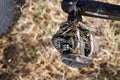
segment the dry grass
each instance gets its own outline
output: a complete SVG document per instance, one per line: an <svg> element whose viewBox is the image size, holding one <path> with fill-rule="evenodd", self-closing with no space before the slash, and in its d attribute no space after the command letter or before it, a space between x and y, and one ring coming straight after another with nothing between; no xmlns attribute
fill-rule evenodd
<svg viewBox="0 0 120 80"><path fill-rule="evenodd" d="M58 31L60 23L66 20L66 14L62 11L60 3L61 0L26 0L26 1L25 5L21 9L23 13L15 27L13 31L12 32L1 39L0 40L0 79L5 80L35 80L120 80L120 33L119 35L120 27L120 22L94 18L84 17L83 18L84 21L88 24L96 38L100 41L101 46L99 52L95 54L94 62L94 66L90 67L86 67L77 69L69 67L62 63L60 57L59 53L53 46L51 42L52 35ZM120 4L120 0L101 0L109 3ZM13 58L13 60L9 60L9 54L11 54Z"/></svg>

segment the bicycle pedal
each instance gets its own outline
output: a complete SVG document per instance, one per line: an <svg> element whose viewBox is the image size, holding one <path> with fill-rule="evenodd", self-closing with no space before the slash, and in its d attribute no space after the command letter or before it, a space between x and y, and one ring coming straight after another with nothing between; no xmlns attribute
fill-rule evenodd
<svg viewBox="0 0 120 80"><path fill-rule="evenodd" d="M92 55L94 50L93 49L94 45L93 47L94 42L93 41L93 37L89 30L82 27L78 27L77 25L75 32L74 30L74 34L70 35L67 34L73 33L73 26L68 25L70 24L63 23L62 26L63 24L62 28L60 25L60 30L58 30L58 32L53 36L52 41L52 42L55 47L61 54L61 56L62 62L69 66L78 68L83 66L87 66L91 64L92 64ZM81 57L82 56L84 57Z"/></svg>

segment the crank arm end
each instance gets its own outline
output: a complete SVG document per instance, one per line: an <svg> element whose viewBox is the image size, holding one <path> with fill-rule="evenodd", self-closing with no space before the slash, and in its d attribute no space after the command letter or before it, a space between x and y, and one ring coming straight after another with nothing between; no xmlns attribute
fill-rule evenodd
<svg viewBox="0 0 120 80"><path fill-rule="evenodd" d="M76 5L81 14L79 15L94 17L106 19L116 20L120 21L120 6L118 5L110 4L102 2L95 1L91 0L78 0ZM63 0L62 4L62 8L65 12L69 13L74 10L74 5L73 7L74 3L74 0Z"/></svg>

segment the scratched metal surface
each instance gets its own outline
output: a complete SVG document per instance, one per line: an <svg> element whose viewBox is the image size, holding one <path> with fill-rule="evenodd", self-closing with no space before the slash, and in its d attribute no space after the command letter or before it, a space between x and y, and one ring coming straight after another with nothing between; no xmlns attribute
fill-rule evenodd
<svg viewBox="0 0 120 80"><path fill-rule="evenodd" d="M91 0L78 0L76 4L77 8L80 9L81 15L93 17L95 17L107 19L117 20L120 21L120 5L110 4L102 2ZM74 4L73 0L64 0L62 4L62 7L64 11L68 13L68 12L73 10L73 4ZM68 9L69 7L69 11Z"/></svg>

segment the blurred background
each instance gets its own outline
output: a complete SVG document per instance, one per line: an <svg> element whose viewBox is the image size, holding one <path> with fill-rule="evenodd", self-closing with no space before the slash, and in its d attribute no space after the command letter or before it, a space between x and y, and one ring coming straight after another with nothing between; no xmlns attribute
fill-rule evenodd
<svg viewBox="0 0 120 80"><path fill-rule="evenodd" d="M79 69L70 67L62 63L61 58L59 53L54 47L51 42L51 40L52 36L56 33L59 28L60 24L65 21L66 21L67 17L67 14L62 11L61 6L61 1L63 0L25 0L25 4L21 7L22 14L19 20L10 34L8 34L1 39L0 40L0 80L120 80L120 22L118 21L109 20L96 18L88 17L84 17L83 15L83 20L90 29L94 36L98 41L100 45L100 50L99 52L95 54L93 61L94 65L93 66L80 68ZM120 0L96 0L98 1L110 3L120 5Z"/></svg>

